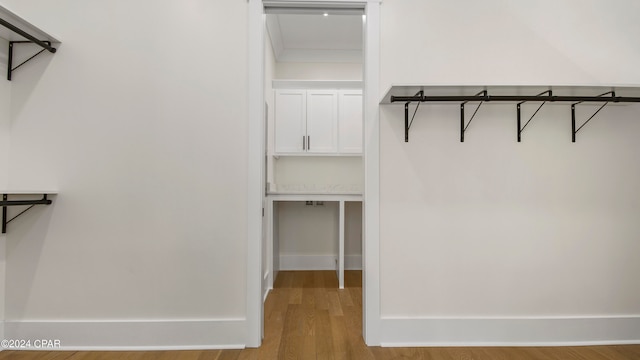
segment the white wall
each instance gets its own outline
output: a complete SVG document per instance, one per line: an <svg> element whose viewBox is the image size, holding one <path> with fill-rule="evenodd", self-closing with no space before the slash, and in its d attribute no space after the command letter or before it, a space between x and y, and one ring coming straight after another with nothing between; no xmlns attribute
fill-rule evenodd
<svg viewBox="0 0 640 360"><path fill-rule="evenodd" d="M181 2L127 1L89 2L79 0L47 1L3 0L4 4L64 41L55 55L38 57L22 69L12 82L10 185L16 187L56 187L60 190L52 206L34 210L12 226L7 238L7 336L14 338L59 338L66 347L238 347L245 342L246 291L247 87L247 3L242 1L198 1Z"/></svg>
<svg viewBox="0 0 640 360"><path fill-rule="evenodd" d="M280 233L280 252L281 256L293 255L318 255L333 254L337 255L338 250L337 245L337 241L328 241L328 239L337 239L338 229L338 202L324 202L323 205L306 205L305 202L281 202L279 205L280 217L279 221Z"/></svg>
<svg viewBox="0 0 640 360"><path fill-rule="evenodd" d="M579 134L572 144L569 105L550 105L542 109L523 134L523 143L516 143L515 105L484 105L467 131L464 144L459 142L459 109L458 105L422 105L412 126L409 143L404 142L403 105L383 105L380 109L380 210L380 244L382 344L496 344L640 342L640 286L635 275L639 273L640 195L635 185L640 183L639 146L635 136L640 130L638 105L605 107ZM640 4L635 1L573 0L561 2L546 0L531 2L493 1L404 1L384 2L382 8L381 94L392 84L640 84L640 48L636 45L640 30L636 15L640 13ZM596 108L585 104L579 111L579 119L586 120ZM536 105L524 105L530 115Z"/></svg>
<svg viewBox="0 0 640 360"><path fill-rule="evenodd" d="M338 202L325 201L320 204L316 202L309 206L306 202L294 202L286 201L278 203L278 230L280 262L282 270L324 270L335 269L338 255L339 218ZM362 207L361 202L345 202L345 266L346 270L361 269L362 243Z"/></svg>
<svg viewBox="0 0 640 360"><path fill-rule="evenodd" d="M630 45L640 26L635 20L640 4L632 0L622 0L611 3L605 0L571 0L565 1L541 0L523 3L504 0L493 0L481 3L470 0L434 1L403 0L382 3L381 93L392 83L467 84L589 84L600 83L631 84L638 81L633 60L640 56L640 48ZM617 60L613 66L612 53Z"/></svg>
<svg viewBox="0 0 640 360"><path fill-rule="evenodd" d="M308 156L304 157L288 156L280 156L275 162L275 171L274 178L279 191L289 191L298 192L302 191L321 192L346 192L357 193L362 192L363 185L362 164L362 157L338 157Z"/></svg>
<svg viewBox="0 0 640 360"><path fill-rule="evenodd" d="M361 63L304 63L278 62L276 65L276 78L290 80L362 80L363 71Z"/></svg>

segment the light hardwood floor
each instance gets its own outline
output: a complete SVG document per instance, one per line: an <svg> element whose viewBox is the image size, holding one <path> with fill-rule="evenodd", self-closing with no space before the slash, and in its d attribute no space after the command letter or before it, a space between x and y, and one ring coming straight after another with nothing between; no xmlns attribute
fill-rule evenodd
<svg viewBox="0 0 640 360"><path fill-rule="evenodd" d="M362 340L362 284L360 271L346 271L345 276L346 289L338 291L336 273L331 271L298 271L294 272L280 272L273 291L269 294L265 306L265 336L261 348L240 350L113 352L54 352L6 351L0 352L0 359L41 360L114 360L118 359L143 360L157 359L198 360L314 359L370 359L497 360L517 359L528 360L546 359L589 360L640 360L640 346L550 347L487 347L465 348L391 348L367 347Z"/></svg>

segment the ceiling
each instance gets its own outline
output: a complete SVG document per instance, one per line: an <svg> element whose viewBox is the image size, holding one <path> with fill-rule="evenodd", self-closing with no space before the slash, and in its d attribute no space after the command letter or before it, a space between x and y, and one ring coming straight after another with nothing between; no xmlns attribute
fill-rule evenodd
<svg viewBox="0 0 640 360"><path fill-rule="evenodd" d="M325 62L362 63L363 23L363 17L359 14L336 14L328 13L325 17L324 13L301 14L291 13L287 14L267 14L267 28L277 62Z"/></svg>

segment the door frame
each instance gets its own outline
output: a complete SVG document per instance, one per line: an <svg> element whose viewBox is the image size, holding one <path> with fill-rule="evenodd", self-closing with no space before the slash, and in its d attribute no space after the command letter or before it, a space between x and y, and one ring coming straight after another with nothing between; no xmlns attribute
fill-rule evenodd
<svg viewBox="0 0 640 360"><path fill-rule="evenodd" d="M262 281L262 252L268 249L262 249L262 219L264 199L264 167L263 163L264 137L264 84L265 70L264 66L265 6L296 7L341 7L348 6L362 8L367 19L364 23L363 96L364 115L363 134L364 187L363 202L363 336L366 344L370 346L380 346L380 267L379 244L379 98L380 6L381 0L331 0L327 1L301 0L248 0L248 127L247 232L247 252L246 347L260 347L264 325L263 320Z"/></svg>

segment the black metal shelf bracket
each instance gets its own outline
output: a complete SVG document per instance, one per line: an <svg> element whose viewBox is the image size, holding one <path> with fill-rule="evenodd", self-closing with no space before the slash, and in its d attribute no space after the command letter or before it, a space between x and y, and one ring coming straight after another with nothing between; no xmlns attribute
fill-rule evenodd
<svg viewBox="0 0 640 360"><path fill-rule="evenodd" d="M525 100L518 103L517 104L517 125L518 129L517 136L517 142L521 142L521 134L524 130L526 127L536 115L539 111L546 103L544 100L541 104L526 123L525 124L525 125L521 127L521 105L528 101ZM549 94L547 95L551 97L553 96L552 90L547 90L535 96L541 96L545 94Z"/></svg>
<svg viewBox="0 0 640 360"><path fill-rule="evenodd" d="M28 33L10 23L3 19L0 19L0 24L15 33L19 35L28 40L29 41L10 41L9 44L8 58L7 73L7 80L11 81L12 72L41 53L46 50L52 53L56 53L57 49L53 47L50 41L40 40ZM33 43L38 45L43 48L43 49L34 55L17 66L13 68L13 50L14 44L21 44L24 43Z"/></svg>
<svg viewBox="0 0 640 360"><path fill-rule="evenodd" d="M579 101L575 103L571 104L571 110L572 132L572 142L576 143L576 136L577 132L581 129L601 111L610 101L605 99L605 103L598 108L593 115L590 116L581 126L576 129L576 106L584 101ZM610 94L614 102L618 102L616 96L615 91L610 91L597 96L602 97Z"/></svg>
<svg viewBox="0 0 640 360"><path fill-rule="evenodd" d="M2 234L6 233L7 225L12 221L26 212L32 208L36 205L50 205L53 201L47 198L47 194L43 194L42 199L36 200L8 200L8 194L3 194L1 202L0 200L0 205L2 208ZM8 219L8 206L27 206L29 207L22 211L10 219Z"/></svg>
<svg viewBox="0 0 640 360"><path fill-rule="evenodd" d="M467 122L465 126L465 104L469 102L475 100L466 100L460 104L460 117L461 115L460 124L460 142L464 142L464 136L465 132L477 113L480 108L484 102L487 97L488 99L488 94L487 90L483 90L475 95L475 97L484 97L477 100L480 102L476 108L468 123Z"/></svg>
<svg viewBox="0 0 640 360"><path fill-rule="evenodd" d="M7 80L10 81L12 80L12 73L23 65L36 57L48 49L44 48L39 51L18 65L13 68L13 63L14 45L19 44L28 44L33 43L30 41L10 41L9 44L8 56L7 73ZM51 42L47 41L43 41L43 43L50 46ZM54 50L55 53L56 48L50 48Z"/></svg>
<svg viewBox="0 0 640 360"><path fill-rule="evenodd" d="M409 131L412 124L414 120L416 114L420 106L421 102L419 101L413 114L413 115L410 122L409 119L409 105L412 101L407 101L409 102L406 102L404 107L405 115L405 142L408 142L409 138ZM424 93L422 90L418 92L417 92L415 96L416 97L418 97L422 98Z"/></svg>

